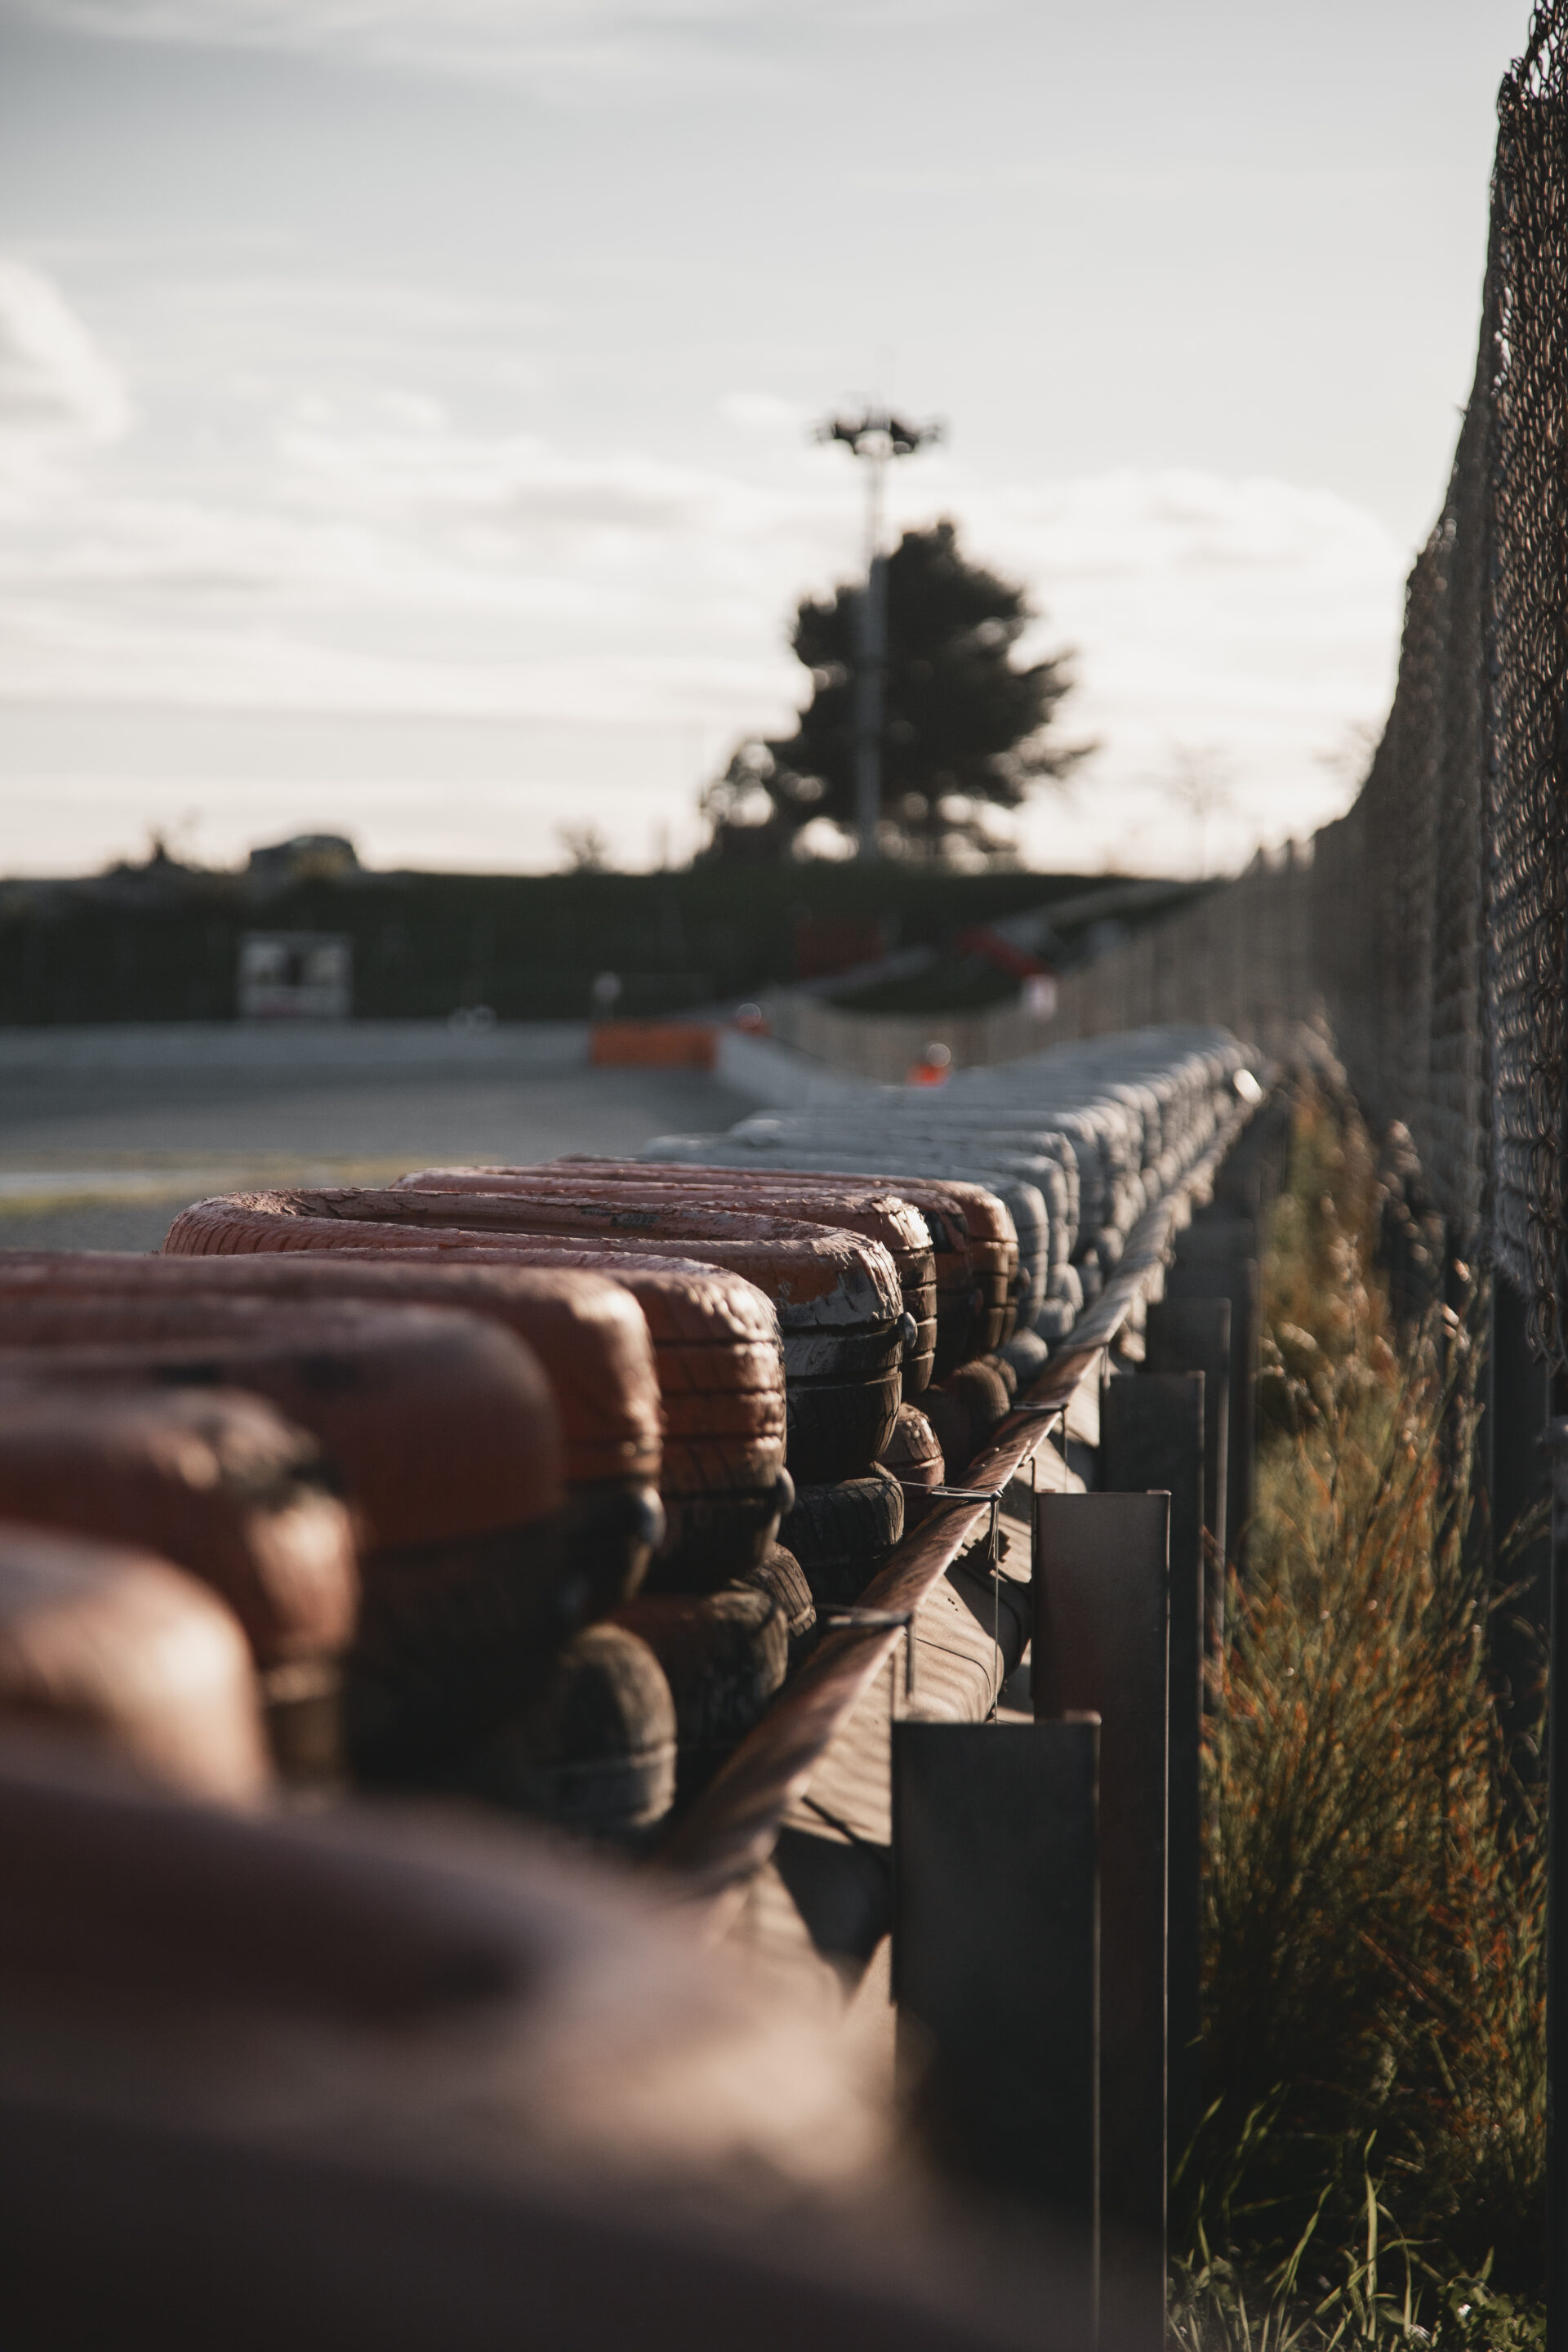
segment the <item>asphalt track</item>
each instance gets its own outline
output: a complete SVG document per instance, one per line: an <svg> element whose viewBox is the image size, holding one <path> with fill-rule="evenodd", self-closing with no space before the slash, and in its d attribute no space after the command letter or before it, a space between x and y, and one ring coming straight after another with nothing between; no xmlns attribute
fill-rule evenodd
<svg viewBox="0 0 1568 2352"><path fill-rule="evenodd" d="M539 1160L573 1150L628 1151L658 1130L719 1128L744 1115L755 1103L710 1077L689 1071L600 1070L581 1066L513 1070L321 1071L7 1072L0 1087L0 1247L156 1248L178 1208L214 1191L271 1183L375 1181L433 1161Z"/></svg>

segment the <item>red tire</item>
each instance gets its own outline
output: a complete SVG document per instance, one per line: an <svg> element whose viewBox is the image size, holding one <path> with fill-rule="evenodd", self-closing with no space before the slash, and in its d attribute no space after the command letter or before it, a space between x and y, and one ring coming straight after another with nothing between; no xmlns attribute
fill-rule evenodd
<svg viewBox="0 0 1568 2352"><path fill-rule="evenodd" d="M352 1760L363 1776L419 1780L516 1705L593 1601L563 1557L561 1453L554 1406L539 1365L518 1340L477 1318L445 1309L269 1306L242 1299L48 1299L7 1303L0 1378L118 1386L132 1379L172 1388L244 1387L266 1397L321 1442L362 1518L366 1536L360 1625L345 1664L344 1720Z"/></svg>
<svg viewBox="0 0 1568 2352"><path fill-rule="evenodd" d="M340 1653L354 1633L359 1583L353 1524L345 1505L324 1487L320 1447L259 1398L231 1391L117 1390L90 1391L44 1385L6 1391L0 1414L0 1519L18 1520L152 1549L219 1593L242 1623L258 1665L264 1669Z"/></svg>
<svg viewBox="0 0 1568 2352"><path fill-rule="evenodd" d="M237 1621L216 1595L151 1551L11 1522L0 1525L0 1720L84 1734L145 1775L192 1797L226 1803L249 1803L266 1795L270 1777L247 1639Z"/></svg>
<svg viewBox="0 0 1568 2352"><path fill-rule="evenodd" d="M698 1202L730 1213L753 1212L858 1234L886 1247L899 1273L904 1305L919 1335L901 1363L905 1390L911 1394L928 1384L935 1346L936 1278L934 1256L926 1221L912 1205L890 1192L830 1182L803 1189L744 1179L735 1185L722 1181L722 1171L563 1162L527 1168L426 1170L399 1179L395 1190L474 1192L690 1206Z"/></svg>
<svg viewBox="0 0 1568 2352"><path fill-rule="evenodd" d="M646 1318L622 1286L599 1275L523 1265L323 1253L214 1257L74 1252L0 1254L0 1345L12 1302L37 1296L179 1298L190 1297L245 1297L307 1305L342 1300L380 1307L452 1307L496 1321L536 1352L549 1381L561 1423L564 1475L572 1485L614 1478L657 1483L660 1466L659 1381Z"/></svg>

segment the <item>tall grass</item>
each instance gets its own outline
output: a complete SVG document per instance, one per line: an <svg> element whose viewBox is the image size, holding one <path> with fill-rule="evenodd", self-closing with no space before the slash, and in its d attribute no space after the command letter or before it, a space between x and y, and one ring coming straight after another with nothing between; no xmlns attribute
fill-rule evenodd
<svg viewBox="0 0 1568 2352"><path fill-rule="evenodd" d="M1266 1263L1258 1499L1244 1583L1232 1578L1207 1756L1211 1832L1205 1880L1205 2091L1213 2105L1187 2164L1192 2249L1180 2274L1178 2332L1185 2342L1306 2347L1395 2336L1500 2344L1529 2341L1540 2328L1544 2084L1544 1834L1529 1791L1511 1778L1487 1670L1488 1589L1467 1548L1478 1319L1440 1312L1400 1346L1374 1262L1380 1195L1373 1151L1351 1108L1321 1085L1303 1093Z"/></svg>

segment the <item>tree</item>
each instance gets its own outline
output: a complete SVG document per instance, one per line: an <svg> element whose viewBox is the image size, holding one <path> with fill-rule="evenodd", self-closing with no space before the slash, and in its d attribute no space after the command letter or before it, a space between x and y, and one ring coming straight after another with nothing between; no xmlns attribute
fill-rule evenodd
<svg viewBox="0 0 1568 2352"><path fill-rule="evenodd" d="M885 678L880 845L885 855L923 860L1007 855L1011 845L992 821L994 812L1016 810L1038 780L1062 778L1089 747L1061 745L1052 733L1055 713L1070 683L1066 655L1017 667L1013 649L1035 616L1023 589L963 558L952 521L906 532L887 563L888 658ZM776 858L801 855L804 828L823 818L847 833L854 821L856 622L860 587L841 584L829 601L803 600L792 630L792 647L812 676L812 697L789 738L743 742L702 802L713 829L710 856Z"/></svg>

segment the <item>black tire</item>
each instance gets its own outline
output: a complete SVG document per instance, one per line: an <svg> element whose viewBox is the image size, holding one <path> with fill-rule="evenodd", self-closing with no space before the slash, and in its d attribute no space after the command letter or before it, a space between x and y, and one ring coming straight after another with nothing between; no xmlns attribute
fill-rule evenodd
<svg viewBox="0 0 1568 2352"><path fill-rule="evenodd" d="M897 1370L873 1380L852 1382L817 1382L790 1385L786 1390L786 1463L798 1486L817 1486L861 1476L871 1468L893 1432L901 1398L901 1378Z"/></svg>
<svg viewBox="0 0 1568 2352"><path fill-rule="evenodd" d="M1045 1304L1065 1304L1074 1315L1080 1311L1085 1302L1085 1294L1079 1267L1072 1264L1065 1264L1051 1270Z"/></svg>
<svg viewBox="0 0 1568 2352"><path fill-rule="evenodd" d="M1035 1328L1018 1332L1001 1352L1004 1360L1012 1369L1016 1378L1019 1392L1026 1392L1045 1368L1049 1357L1049 1349L1046 1340Z"/></svg>
<svg viewBox="0 0 1568 2352"><path fill-rule="evenodd" d="M789 1634L771 1593L744 1586L731 1589L701 1596L645 1595L626 1604L615 1622L645 1641L658 1661L675 1705L680 1788L700 1783L755 1724L785 1678Z"/></svg>
<svg viewBox="0 0 1568 2352"><path fill-rule="evenodd" d="M784 1622L789 1643L789 1662L792 1668L808 1643L816 1627L816 1610L810 1586L796 1558L781 1544L772 1544L762 1560L737 1580L742 1585L768 1593Z"/></svg>
<svg viewBox="0 0 1568 2352"><path fill-rule="evenodd" d="M645 1840L675 1801L678 1718L666 1678L650 1647L619 1624L606 1623L590 1627L565 1646L540 1698L492 1738L462 1778L469 1792L579 1834L626 1844Z"/></svg>
<svg viewBox="0 0 1568 2352"><path fill-rule="evenodd" d="M875 1379L899 1370L908 1353L921 1345L921 1325L906 1311L896 1323L865 1330L817 1329L784 1332L783 1349L786 1382L826 1381L840 1383Z"/></svg>
<svg viewBox="0 0 1568 2352"><path fill-rule="evenodd" d="M921 1405L940 1440L950 1479L961 1483L969 1464L1005 1415L1010 1401L1002 1375L990 1363L978 1359L962 1367L926 1392Z"/></svg>
<svg viewBox="0 0 1568 2352"><path fill-rule="evenodd" d="M608 1613L640 1589L652 1553L664 1538L667 1519L656 1489L643 1482L603 1481L569 1487L565 1510L565 1541L569 1575L582 1586L582 1616L588 1622Z"/></svg>
<svg viewBox="0 0 1568 2352"><path fill-rule="evenodd" d="M938 1435L923 1411L924 1397L920 1407L901 1404L894 1433L881 1457L879 1465L900 1483L904 1497L904 1531L906 1535L921 1525L936 1505L929 1490L945 1483L946 1470Z"/></svg>
<svg viewBox="0 0 1568 2352"><path fill-rule="evenodd" d="M794 1500L794 1482L785 1471L765 1489L675 1494L666 1491L663 1497L667 1525L665 1540L649 1564L642 1587L643 1591L700 1593L717 1590L758 1565L778 1535L782 1515Z"/></svg>
<svg viewBox="0 0 1568 2352"><path fill-rule="evenodd" d="M820 1618L825 1611L855 1602L904 1535L904 1492L888 1473L875 1467L866 1476L803 1487L781 1528L782 1540L800 1563Z"/></svg>
<svg viewBox="0 0 1568 2352"><path fill-rule="evenodd" d="M540 1690L560 1649L584 1624L587 1595L582 1581L566 1574L563 1518L555 1515L532 1526L434 1543L374 1550L366 1559L359 1626L343 1664L342 1726L351 1773L361 1782L407 1786L436 1785L487 1733L507 1721Z"/></svg>
<svg viewBox="0 0 1568 2352"><path fill-rule="evenodd" d="M932 1370L932 1381L940 1381L979 1349L985 1337L986 1307L976 1282L968 1276L960 1291L938 1294L939 1328Z"/></svg>

